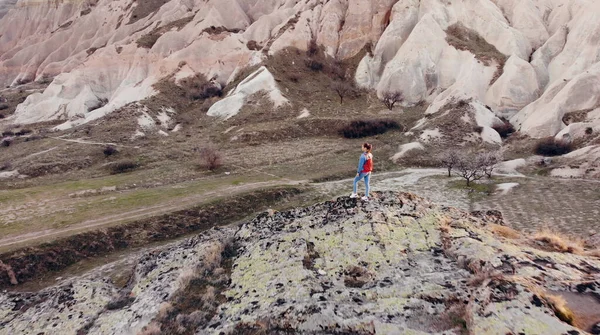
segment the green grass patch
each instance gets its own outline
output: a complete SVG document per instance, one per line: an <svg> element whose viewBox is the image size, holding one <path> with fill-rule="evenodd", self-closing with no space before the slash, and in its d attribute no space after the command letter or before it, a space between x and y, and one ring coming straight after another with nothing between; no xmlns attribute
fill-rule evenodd
<svg viewBox="0 0 600 335"><path fill-rule="evenodd" d="M483 183L471 182L469 186L466 185L466 181L462 180L449 181L448 188L458 190L463 190L468 192L468 195L471 200L474 201L480 200L490 195L494 192L495 188L496 182L488 183Z"/></svg>

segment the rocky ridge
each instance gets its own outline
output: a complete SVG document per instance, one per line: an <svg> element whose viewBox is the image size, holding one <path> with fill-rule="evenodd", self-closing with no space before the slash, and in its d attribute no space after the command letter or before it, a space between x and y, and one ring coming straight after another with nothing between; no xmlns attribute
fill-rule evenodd
<svg viewBox="0 0 600 335"><path fill-rule="evenodd" d="M557 303L559 296L598 297L600 293L600 260L591 256L549 251L550 245L513 234L501 233L498 215L474 215L452 208L442 207L409 193L384 192L375 194L374 199L366 203L343 197L336 200L285 212L266 212L239 226L214 229L191 239L147 253L139 259L125 284L118 285L105 274L107 267L35 293L0 293L0 322L2 334L36 334L40 333L83 334L156 334L168 332L187 334L271 333L436 334L582 334L591 329L600 316L586 314L567 303L575 315Z"/></svg>

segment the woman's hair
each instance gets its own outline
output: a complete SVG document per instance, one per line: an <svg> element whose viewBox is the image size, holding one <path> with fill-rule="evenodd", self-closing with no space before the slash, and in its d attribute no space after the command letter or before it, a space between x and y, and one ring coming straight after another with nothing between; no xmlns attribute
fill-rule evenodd
<svg viewBox="0 0 600 335"><path fill-rule="evenodd" d="M364 148L366 148L368 153L371 153L372 147L372 145L366 142L363 145Z"/></svg>

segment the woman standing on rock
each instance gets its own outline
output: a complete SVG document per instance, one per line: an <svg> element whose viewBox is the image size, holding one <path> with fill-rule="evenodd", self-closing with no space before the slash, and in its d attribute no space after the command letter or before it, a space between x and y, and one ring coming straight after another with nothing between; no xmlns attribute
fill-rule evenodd
<svg viewBox="0 0 600 335"><path fill-rule="evenodd" d="M365 194L361 199L365 201L369 201L370 176L372 171L373 165L372 145L368 143L364 143L362 146L363 153L360 157L356 176L354 179L353 188L353 192L350 196L350 198L357 198L357 183L362 179L364 179L366 189Z"/></svg>

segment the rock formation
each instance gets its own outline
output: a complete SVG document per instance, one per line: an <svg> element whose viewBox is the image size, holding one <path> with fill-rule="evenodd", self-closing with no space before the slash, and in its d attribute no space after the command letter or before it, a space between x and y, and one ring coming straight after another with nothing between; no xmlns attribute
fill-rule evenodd
<svg viewBox="0 0 600 335"><path fill-rule="evenodd" d="M556 246L544 239L532 240L500 225L501 219L497 213L471 215L456 209L438 206L413 194L388 192L376 194L370 203L342 197L336 200L285 212L266 212L237 227L214 229L188 240L146 253L138 260L127 282L118 287L106 275L114 264L35 293L0 293L0 325L6 334L75 333L80 330L90 334L134 334L144 330L151 335L175 329L185 333L214 334L241 333L245 331L319 333L388 334L539 334L580 334L593 328L600 302L583 310L572 304L571 299L592 297L600 295L600 260L574 250L552 251ZM567 306L558 303L566 298Z"/></svg>
<svg viewBox="0 0 600 335"><path fill-rule="evenodd" d="M40 2L31 0L20 0L11 8L11 0L1 5L12 9L0 20L0 85L16 85L30 81L53 81L44 93L31 95L18 109L13 122L28 123L54 119L66 120L63 129L98 118L131 102L141 100L155 93L151 85L163 78L201 73L225 86L241 68L264 61L266 57L290 46L305 50L312 40L324 47L327 54L341 60L355 57L366 47L372 51L364 56L354 76L360 86L376 90L380 96L388 91L402 91L408 105L424 101L440 108L449 101L468 99L489 107L498 116L509 118L524 133L533 137L555 136L566 126L561 119L568 113L597 108L599 104L600 53L597 47L600 34L600 3L592 0L474 0L455 2L435 0L379 0L375 1L347 0L256 1L252 0L178 0L144 3L128 0L101 0ZM94 108L104 99L109 100L105 106Z"/></svg>

